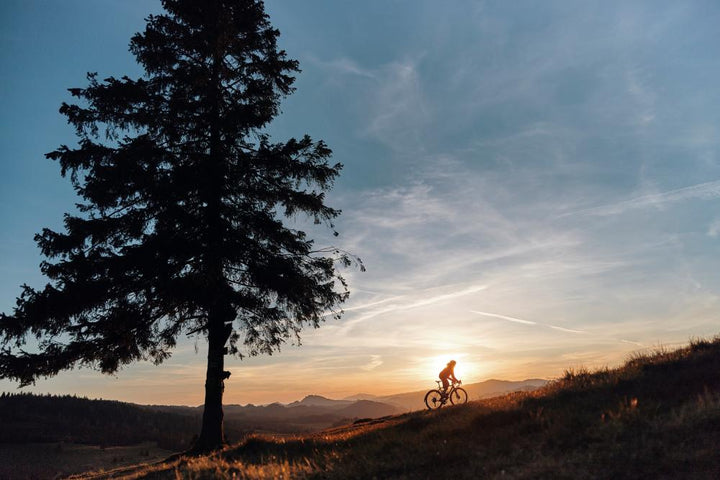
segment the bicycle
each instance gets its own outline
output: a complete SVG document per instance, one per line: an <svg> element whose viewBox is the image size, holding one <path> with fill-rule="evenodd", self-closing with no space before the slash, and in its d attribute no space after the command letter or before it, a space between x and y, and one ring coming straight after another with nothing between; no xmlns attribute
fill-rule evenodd
<svg viewBox="0 0 720 480"><path fill-rule="evenodd" d="M452 382L451 386L444 393L440 381L436 380L438 387L427 392L424 400L426 405L429 410L434 410L442 407L449 400L452 405L458 405L466 403L468 399L467 391L458 386L463 382Z"/></svg>

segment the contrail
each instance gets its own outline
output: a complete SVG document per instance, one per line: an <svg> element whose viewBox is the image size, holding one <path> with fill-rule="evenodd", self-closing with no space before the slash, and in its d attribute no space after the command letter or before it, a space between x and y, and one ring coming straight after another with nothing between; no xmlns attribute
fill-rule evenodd
<svg viewBox="0 0 720 480"><path fill-rule="evenodd" d="M486 316L504 319L513 322L532 325L537 325L537 322L530 321L508 316L493 313L470 310L470 312L481 315Z"/></svg>
<svg viewBox="0 0 720 480"><path fill-rule="evenodd" d="M403 296L394 296L388 298L364 304L348 307L342 307L343 312L366 309L366 308L370 308L374 306L383 304L392 301L404 298ZM335 314L334 312L326 311L320 316L325 317Z"/></svg>
<svg viewBox="0 0 720 480"><path fill-rule="evenodd" d="M578 330L570 329L562 327L551 325L546 325L550 328L560 331L572 333L586 333L586 332Z"/></svg>
<svg viewBox="0 0 720 480"><path fill-rule="evenodd" d="M402 296L394 296L385 299L369 303L359 305L345 308L343 308L343 311L348 311L359 310L371 307L385 303L403 298Z"/></svg>
<svg viewBox="0 0 720 480"><path fill-rule="evenodd" d="M587 331L575 330L548 324L544 324L532 321L494 313L471 310L469 311L475 314L507 320L512 322L530 325L535 325L545 327L564 332L580 334L587 334ZM623 339L619 339L607 336L595 334L590 334L596 337L616 341L623 343L644 347L647 346L639 342Z"/></svg>
<svg viewBox="0 0 720 480"><path fill-rule="evenodd" d="M439 295L422 300L400 307L399 308L404 310L407 309L414 308L440 302L450 299L466 295L487 289L487 285L476 285L462 290L451 293Z"/></svg>
<svg viewBox="0 0 720 480"><path fill-rule="evenodd" d="M371 303L348 308L343 310L347 311L351 310L370 309L370 311L359 317L346 322L343 326L347 327L380 315L399 311L403 311L442 302L487 289L487 285L475 285L464 289L449 293L437 295L431 297L413 301L411 297L409 303L399 303L391 304L381 308L376 309L372 309L373 306L389 302L393 300L401 300L411 295L401 296L397 296ZM329 315L329 312L324 315Z"/></svg>
<svg viewBox="0 0 720 480"><path fill-rule="evenodd" d="M473 310L470 310L471 313L479 314L480 315L498 318L518 323L530 325L536 325L549 328L560 331L571 333L577 333L581 334L586 332L583 331L570 329L553 325L545 324L540 323L532 321L504 315L492 313Z"/></svg>

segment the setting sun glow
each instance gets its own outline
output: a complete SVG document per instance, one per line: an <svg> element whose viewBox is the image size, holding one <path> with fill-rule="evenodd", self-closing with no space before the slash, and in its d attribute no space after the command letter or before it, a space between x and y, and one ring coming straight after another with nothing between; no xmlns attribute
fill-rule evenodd
<svg viewBox="0 0 720 480"><path fill-rule="evenodd" d="M473 370L472 366L462 360L468 356L463 353L449 353L434 356L429 359L428 364L428 369L433 378L437 379L438 375L447 365L452 360L457 361L454 371L456 378L466 383L469 383L471 374Z"/></svg>

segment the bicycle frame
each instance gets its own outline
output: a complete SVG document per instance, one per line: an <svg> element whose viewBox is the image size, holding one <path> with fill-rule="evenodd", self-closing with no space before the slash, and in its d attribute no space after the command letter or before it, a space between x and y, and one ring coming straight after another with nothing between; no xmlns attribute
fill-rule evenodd
<svg viewBox="0 0 720 480"><path fill-rule="evenodd" d="M453 405L466 403L468 396L466 391L458 385L462 383L461 381L453 382L448 386L447 390L444 390L440 381L436 380L437 385L437 389L428 391L425 396L425 403L428 409L432 410L443 407L448 401Z"/></svg>
<svg viewBox="0 0 720 480"><path fill-rule="evenodd" d="M445 392L445 397L449 397L452 392L458 387L462 384L462 381L451 381L451 383L450 384ZM436 382L438 386L438 390L443 391L442 381L436 380Z"/></svg>

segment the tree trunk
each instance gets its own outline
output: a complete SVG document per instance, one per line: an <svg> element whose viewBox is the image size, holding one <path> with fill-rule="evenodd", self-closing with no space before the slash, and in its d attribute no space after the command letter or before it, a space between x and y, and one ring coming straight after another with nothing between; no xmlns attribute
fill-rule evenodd
<svg viewBox="0 0 720 480"><path fill-rule="evenodd" d="M224 303L221 292L226 285L224 279L222 261L218 256L221 248L223 234L221 226L221 196L223 181L220 133L219 93L220 89L220 67L222 59L220 40L219 9L217 1L213 1L211 5L214 21L214 37L215 47L212 60L212 80L209 92L209 100L211 105L210 146L208 169L208 184L204 188L207 204L208 237L206 257L215 297L208 309L208 358L205 389L205 400L202 426L200 435L192 450L196 452L205 452L218 449L224 445L222 397L223 397L225 375L224 366L225 345L231 333L234 309Z"/></svg>
<svg viewBox="0 0 720 480"><path fill-rule="evenodd" d="M219 319L211 322L209 326L208 341L208 357L205 388L205 399L201 433L192 450L199 453L215 450L222 447L225 443L223 428L223 415L222 400L226 375L224 369L225 344L230 334L230 329L226 327L223 321Z"/></svg>

